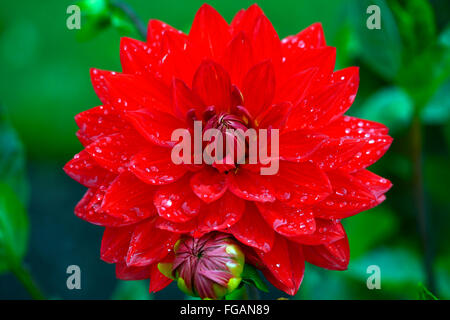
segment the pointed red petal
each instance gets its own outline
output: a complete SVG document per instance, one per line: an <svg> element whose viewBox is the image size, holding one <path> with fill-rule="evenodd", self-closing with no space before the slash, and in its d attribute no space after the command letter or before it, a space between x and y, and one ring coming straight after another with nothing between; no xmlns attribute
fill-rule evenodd
<svg viewBox="0 0 450 320"><path fill-rule="evenodd" d="M88 190L84 196L75 208L75 215L80 218L93 224L102 226L111 227L119 227L133 224L143 219L133 212L128 213L121 216L115 216L108 214L104 212L100 209L104 196L106 187L102 187L98 189L92 188Z"/></svg>
<svg viewBox="0 0 450 320"><path fill-rule="evenodd" d="M312 234L298 236L289 238L290 240L301 244L308 245L315 245L328 244L336 241L341 239L345 237L345 231L341 223L331 220L325 219L315 218L316 224L316 231Z"/></svg>
<svg viewBox="0 0 450 320"><path fill-rule="evenodd" d="M174 77L181 79L191 84L195 71L201 60L199 55L195 53L186 35L182 33L173 31L166 31L163 35L161 42L162 42L160 66L162 78L166 83L170 83Z"/></svg>
<svg viewBox="0 0 450 320"><path fill-rule="evenodd" d="M199 67L195 73L192 86L193 90L202 100L205 106L215 106L217 111L227 111L230 109L231 101L231 82L228 74L222 66L210 60L205 60Z"/></svg>
<svg viewBox="0 0 450 320"><path fill-rule="evenodd" d="M134 228L134 226L126 226L128 227L113 228L109 227L105 228L102 239L101 246L100 255L102 260L109 263L116 263L125 261L131 238Z"/></svg>
<svg viewBox="0 0 450 320"><path fill-rule="evenodd" d="M213 8L210 5L204 4L198 11L194 19L189 35L189 39L193 46L200 52L208 57L215 58L219 58L222 54L226 46L230 39L230 29L227 23L219 13Z"/></svg>
<svg viewBox="0 0 450 320"><path fill-rule="evenodd" d="M348 240L346 235L345 238L337 241L330 244L321 245L317 246L303 246L303 250L306 261L319 267L332 270L345 270L347 269L350 257L349 245Z"/></svg>
<svg viewBox="0 0 450 320"><path fill-rule="evenodd" d="M132 266L127 266L125 262L119 262L121 263L116 263L116 276L118 279L125 280L142 280L150 278L151 271L151 267L149 266L138 267Z"/></svg>
<svg viewBox="0 0 450 320"><path fill-rule="evenodd" d="M185 175L183 178L172 184L162 186L155 194L154 199L154 204L160 216L168 220L175 222L185 222L195 217L200 211L202 202L193 192L189 184L190 175Z"/></svg>
<svg viewBox="0 0 450 320"><path fill-rule="evenodd" d="M232 83L237 85L238 87L242 87L242 82L245 76L249 70L254 64L253 53L252 45L250 40L244 32L240 32L240 33L236 35L227 47L224 53L222 60L222 64L228 72L230 76Z"/></svg>
<svg viewBox="0 0 450 320"><path fill-rule="evenodd" d="M99 186L101 182L105 179L109 172L101 167L90 157L89 153L84 150L79 153L75 155L73 159L66 164L63 168L66 174L76 181L85 186L89 188L94 188Z"/></svg>
<svg viewBox="0 0 450 320"><path fill-rule="evenodd" d="M260 15L257 19L253 31L253 35L252 42L254 51L255 61L260 62L265 60L270 59L276 67L281 61L281 43L277 33L268 18L264 15Z"/></svg>
<svg viewBox="0 0 450 320"><path fill-rule="evenodd" d="M159 291L163 289L169 285L172 281L172 279L168 278L161 273L158 268L157 263L154 263L150 268L150 284L149 291L154 293Z"/></svg>
<svg viewBox="0 0 450 320"><path fill-rule="evenodd" d="M317 214L322 217L340 219L351 216L365 210L369 209L377 204L376 197L363 183L354 177L346 173L339 171L335 171L327 173L333 188L333 192L328 198L317 205Z"/></svg>
<svg viewBox="0 0 450 320"><path fill-rule="evenodd" d="M155 187L144 183L129 172L125 172L116 177L107 190L106 190L100 209L104 212L112 216L119 217L125 216L135 221L144 219L156 215L156 210L152 201L155 191Z"/></svg>
<svg viewBox="0 0 450 320"><path fill-rule="evenodd" d="M85 147L86 146L91 143L100 138L116 133L120 131L128 130L132 127L116 112L108 105L103 106L99 106L85 111L75 116L75 120L79 128L77 136Z"/></svg>
<svg viewBox="0 0 450 320"><path fill-rule="evenodd" d="M203 206L201 215L198 218L199 222L198 227L199 232L205 233L216 230L220 230L231 227L234 224L241 219L245 208L245 201L235 196L231 192L226 192L221 198L205 206Z"/></svg>
<svg viewBox="0 0 450 320"><path fill-rule="evenodd" d="M102 102L110 105L119 111L124 111L135 110L143 108L150 108L166 112L172 112L170 101L170 94L169 87L161 81L152 76L143 77L143 76L98 70L94 68L91 72L91 76L95 91Z"/></svg>
<svg viewBox="0 0 450 320"><path fill-rule="evenodd" d="M318 203L327 197L331 191L331 185L326 174L311 162L304 162L296 163L284 161L280 161L279 174L270 177L277 199L291 206L301 206Z"/></svg>
<svg viewBox="0 0 450 320"><path fill-rule="evenodd" d="M290 101L294 107L301 103L307 94L309 89L314 83L313 79L315 78L318 72L318 67L313 67L299 72L286 79L283 83L277 83L277 92L275 102Z"/></svg>
<svg viewBox="0 0 450 320"><path fill-rule="evenodd" d="M147 109L143 109L132 111L127 111L126 116L131 122L138 132L150 142L157 145L168 147L174 146L176 142L172 141L171 137L174 130L186 127L186 123L168 113L154 109L145 108Z"/></svg>
<svg viewBox="0 0 450 320"><path fill-rule="evenodd" d="M157 57L155 53L147 43L136 40L131 38L123 37L120 43L120 57L123 73L142 75L150 74L154 69L157 65L158 61Z"/></svg>
<svg viewBox="0 0 450 320"><path fill-rule="evenodd" d="M286 37L282 41L282 47L296 47L304 49L309 49L320 48L326 46L325 38L323 30L321 23L315 23L298 33L298 34Z"/></svg>
<svg viewBox="0 0 450 320"><path fill-rule="evenodd" d="M242 94L243 92L245 106L251 115L255 118L262 112L266 110L271 104L275 94L275 74L273 66L270 61L265 61L256 65L248 71L243 81Z"/></svg>
<svg viewBox="0 0 450 320"><path fill-rule="evenodd" d="M312 208L305 207L301 208L291 207L279 201L276 201L272 203L258 203L257 206L261 214L270 226L278 233L285 236L297 236L314 233L316 229L316 225Z"/></svg>
<svg viewBox="0 0 450 320"><path fill-rule="evenodd" d="M186 119L186 115L193 110L194 110L198 119L201 119L202 113L205 108L201 100L186 84L183 80L178 79L174 79L172 83L172 102L174 109L176 115L182 119Z"/></svg>
<svg viewBox="0 0 450 320"><path fill-rule="evenodd" d="M309 156L317 150L322 144L328 140L328 137L322 134L313 133L308 131L299 130L297 131L289 131L281 133L280 138L280 148L279 153L281 158L288 161L298 161L303 159Z"/></svg>
<svg viewBox="0 0 450 320"><path fill-rule="evenodd" d="M261 216L258 210L254 204L248 202L244 213L242 217L238 222L231 226L229 230L237 240L244 244L266 252L270 251L272 247L274 239L274 231L269 227Z"/></svg>
<svg viewBox="0 0 450 320"><path fill-rule="evenodd" d="M215 201L221 197L227 191L226 177L225 175L210 167L206 167L194 175L193 175L190 181L190 185L194 193L201 199L205 202L208 203Z"/></svg>
<svg viewBox="0 0 450 320"><path fill-rule="evenodd" d="M172 250L175 243L178 239L179 235L155 228L155 219L149 219L137 225L132 235L130 245L127 256L126 262L128 266L146 266L158 262L168 254Z"/></svg>
<svg viewBox="0 0 450 320"><path fill-rule="evenodd" d="M275 192L267 176L262 176L244 169L240 169L237 173L233 174L234 173L228 174L228 186L229 190L239 197L246 200L264 202L270 202L275 200Z"/></svg>
<svg viewBox="0 0 450 320"><path fill-rule="evenodd" d="M351 175L354 177L367 187L371 191L373 195L377 198L381 197L385 193L392 187L392 183L388 180L371 172L367 170L361 170Z"/></svg>
<svg viewBox="0 0 450 320"><path fill-rule="evenodd" d="M85 149L96 162L104 168L114 172L123 172L126 168L130 160L132 155L138 151L140 147L145 145L146 143L139 135L128 133L116 133L97 140L90 144Z"/></svg>
<svg viewBox="0 0 450 320"><path fill-rule="evenodd" d="M266 129L269 128L280 129L284 128L286 122L291 108L292 108L292 104L289 102L283 102L276 104L274 104L261 113L256 121L258 127Z"/></svg>
<svg viewBox="0 0 450 320"><path fill-rule="evenodd" d="M171 157L171 149L157 146L152 146L146 148L142 151L132 157L129 168L139 179L146 183L156 185L160 185L172 183L182 177L187 171L186 167L183 165L177 165L172 162Z"/></svg>
<svg viewBox="0 0 450 320"><path fill-rule="evenodd" d="M238 12L231 23L231 28L234 36L240 32L244 32L249 36L253 34L253 30L255 26L257 20L260 16L264 14L260 7L256 4L252 4L247 10L242 10Z"/></svg>
<svg viewBox="0 0 450 320"><path fill-rule="evenodd" d="M267 269L263 272L273 285L291 295L294 295L298 290L303 279L305 263L301 245L291 242L280 236L276 236L271 252L264 252L256 251Z"/></svg>

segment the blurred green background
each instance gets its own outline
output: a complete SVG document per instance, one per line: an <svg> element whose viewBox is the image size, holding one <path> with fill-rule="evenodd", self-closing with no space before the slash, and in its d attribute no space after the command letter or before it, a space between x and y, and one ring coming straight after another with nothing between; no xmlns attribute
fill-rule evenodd
<svg viewBox="0 0 450 320"><path fill-rule="evenodd" d="M302 286L296 299L414 299L428 297L422 283L440 299L450 299L450 2L446 0L367 1L363 0L266 0L257 1L271 21L281 37L296 33L314 22L322 22L328 44L337 47L337 69L353 65L360 66L361 80L358 95L349 114L385 123L395 140L388 153L370 169L395 183L384 203L376 208L345 220L351 247L350 267L346 272L325 271L308 265ZM0 12L0 299L27 299L33 291L35 298L39 296L30 279L29 273L48 299L164 299L185 297L172 285L160 293L149 296L146 282L123 282L115 280L114 267L98 259L102 229L80 220L73 215L73 208L85 190L65 175L61 167L82 148L75 136L76 126L73 119L76 114L100 104L90 84L89 67L120 71L119 52L120 36L138 36L124 14L107 9L106 0L84 0L82 6L81 31L67 30L67 6L80 2L60 0L1 2ZM187 32L197 10L205 1L160 1L126 0L142 20L157 18ZM254 1L208 1L230 22L237 10L251 5ZM81 266L81 290L68 290L66 286L66 267L73 264ZM381 10L381 30L369 30L366 26L367 6L377 4ZM378 265L381 269L381 290L367 290L368 265ZM272 287L269 294L261 294L261 298L277 298L285 295ZM17 278L29 285L27 292Z"/></svg>

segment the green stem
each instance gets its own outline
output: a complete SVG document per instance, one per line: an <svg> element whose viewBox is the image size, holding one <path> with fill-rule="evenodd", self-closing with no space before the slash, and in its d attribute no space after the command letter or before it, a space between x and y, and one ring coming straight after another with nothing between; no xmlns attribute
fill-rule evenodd
<svg viewBox="0 0 450 320"><path fill-rule="evenodd" d="M417 211L417 217L424 255L424 267L426 275L427 283L428 288L433 292L435 291L435 279L433 271L433 262L434 258L433 247L430 237L430 223L428 215L424 190L423 171L423 128L421 124L419 115L417 113L413 119L411 135L412 141L413 175L413 184L415 199L415 204Z"/></svg>
<svg viewBox="0 0 450 320"><path fill-rule="evenodd" d="M128 17L135 27L140 36L145 40L147 35L147 30L145 25L137 15L136 13L127 3L119 1L114 1L110 4L120 10Z"/></svg>
<svg viewBox="0 0 450 320"><path fill-rule="evenodd" d="M25 288L33 299L38 300L45 300L45 297L34 281L31 275L27 269L22 265L22 264L18 263L13 266L12 267L12 272Z"/></svg>

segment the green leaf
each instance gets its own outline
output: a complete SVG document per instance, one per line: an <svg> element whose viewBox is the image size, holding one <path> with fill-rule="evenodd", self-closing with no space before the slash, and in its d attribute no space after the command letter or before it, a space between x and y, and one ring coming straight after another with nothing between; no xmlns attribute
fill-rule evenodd
<svg viewBox="0 0 450 320"><path fill-rule="evenodd" d="M9 123L5 113L0 105L0 182L9 185L19 197L22 203L27 203L28 197L28 185L26 179L24 148L16 133Z"/></svg>
<svg viewBox="0 0 450 320"><path fill-rule="evenodd" d="M406 62L409 58L419 54L435 43L436 33L435 20L431 4L426 0L410 0L406 1L392 0L388 2L395 16L404 48L405 55L404 58Z"/></svg>
<svg viewBox="0 0 450 320"><path fill-rule="evenodd" d="M408 94L398 87L388 87L380 90L366 100L366 102L361 106L356 115L362 118L383 123L387 126L394 132L398 132L408 127L411 121L413 113L413 104Z"/></svg>
<svg viewBox="0 0 450 320"><path fill-rule="evenodd" d="M149 292L148 285L148 281L143 280L135 281L123 281L119 280L114 292L111 298L113 300L151 300L152 296Z"/></svg>
<svg viewBox="0 0 450 320"><path fill-rule="evenodd" d="M225 296L225 300L243 300L246 294L246 290L245 286L242 285L240 286L229 294Z"/></svg>
<svg viewBox="0 0 450 320"><path fill-rule="evenodd" d="M359 43L360 53L361 57L367 64L372 69L385 79L390 80L395 78L401 66L402 50L402 44L396 23L392 14L385 1L381 0L359 0L350 2L349 15L350 20L353 24L353 28L356 32L356 36ZM370 15L365 12L370 5L377 5L380 9L381 29L368 29L366 23Z"/></svg>
<svg viewBox="0 0 450 320"><path fill-rule="evenodd" d="M419 283L419 291L418 296L419 294L418 300L440 300L432 293L421 283Z"/></svg>
<svg viewBox="0 0 450 320"><path fill-rule="evenodd" d="M77 31L77 40L82 41L86 41L91 39L96 36L105 29L110 26L110 18L109 9L110 5L108 0L83 0L76 3L80 7L81 15L81 29Z"/></svg>
<svg viewBox="0 0 450 320"><path fill-rule="evenodd" d="M11 267L21 262L26 252L29 233L29 224L26 212L20 200L11 188L7 185L3 183L0 183L0 273L10 270Z"/></svg>
<svg viewBox="0 0 450 320"><path fill-rule="evenodd" d="M256 268L248 264L245 264L244 269L242 276L243 282L247 284L255 286L257 288L262 291L267 292L268 292L268 288L267 286L261 278Z"/></svg>

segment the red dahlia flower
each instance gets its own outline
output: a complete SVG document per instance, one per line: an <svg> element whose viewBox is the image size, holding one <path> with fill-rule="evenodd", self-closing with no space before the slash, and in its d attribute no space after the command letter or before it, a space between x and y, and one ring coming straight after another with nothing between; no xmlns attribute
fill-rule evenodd
<svg viewBox="0 0 450 320"><path fill-rule="evenodd" d="M358 68L354 67L334 71L335 48L326 45L321 25L316 23L296 35L280 40L272 25L257 5L240 11L229 25L211 6L203 5L197 13L188 35L156 20L149 21L147 42L122 38L120 53L122 73L93 69L91 73L92 83L102 105L76 115L78 137L85 148L65 166L66 173L89 189L75 209L76 216L105 228L101 248L101 259L116 264L117 277L121 279L150 279L150 291L157 291L168 285L171 280L160 273L157 265L172 264L175 274L183 264L173 247L180 238L193 237L190 242L212 232L227 234L238 242L247 262L259 269L274 286L292 295L297 292L303 277L305 261L326 269L345 270L349 261L349 247L347 237L340 220L381 204L391 183L366 169L384 154L392 142L385 125L344 115L354 100L359 83ZM230 128L279 129L279 172L275 175L260 175L259 164L198 165L174 164L171 159L171 151L175 143L171 138L172 131L181 128L192 130L193 120L202 121L203 127ZM190 268L190 281L195 284L195 268Z"/></svg>

